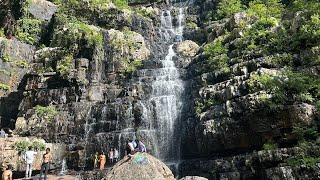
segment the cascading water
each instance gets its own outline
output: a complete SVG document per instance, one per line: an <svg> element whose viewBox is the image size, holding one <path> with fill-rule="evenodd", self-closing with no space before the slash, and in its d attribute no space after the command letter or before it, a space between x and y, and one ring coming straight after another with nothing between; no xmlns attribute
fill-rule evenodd
<svg viewBox="0 0 320 180"><path fill-rule="evenodd" d="M141 69L137 71L128 89L133 89L134 85L138 84L143 89L147 89L144 96L133 103L129 100L123 97L116 98L114 102L106 102L103 104L95 104L93 108L90 108L86 119L84 139L85 141L85 156L87 161L90 155L96 152L107 152L112 147L118 148L120 155L124 155L124 149L126 140L139 138L146 144L148 151L160 159L171 165L176 169L180 158L181 132L181 116L184 105L183 99L185 88L185 84L180 75L180 69L176 67L174 60L176 56L174 49L175 44L183 40L184 20L184 8L169 7L168 9L161 12L161 26L159 29L159 35L161 39L157 42L164 52L160 51L157 57L162 58L152 60L158 65L149 69ZM135 108L141 109L141 114L135 116ZM170 12L178 12L173 14L178 14L173 17Z"/></svg>
<svg viewBox="0 0 320 180"><path fill-rule="evenodd" d="M180 118L182 111L183 103L184 83L180 78L180 74L179 69L175 67L174 58L176 54L173 48L175 42L182 41L183 37L184 12L184 8L179 8L177 19L177 26L173 27L173 18L169 9L161 12L161 27L159 31L160 36L162 39L161 43L163 47L166 47L168 51L164 58L157 60L161 65L161 68L151 69L143 69L138 72L142 77L149 76L149 78L154 80L151 83L151 93L149 99L140 103L147 104L143 107L150 107L148 108L143 108L143 117L149 124L149 129L144 131L148 132L148 137L153 145L154 154L159 158L167 162L170 161L179 161L180 157L180 130L179 132L180 124Z"/></svg>
<svg viewBox="0 0 320 180"><path fill-rule="evenodd" d="M64 157L61 164L61 169L59 173L60 176L62 176L66 174L67 172L67 167L66 160Z"/></svg>

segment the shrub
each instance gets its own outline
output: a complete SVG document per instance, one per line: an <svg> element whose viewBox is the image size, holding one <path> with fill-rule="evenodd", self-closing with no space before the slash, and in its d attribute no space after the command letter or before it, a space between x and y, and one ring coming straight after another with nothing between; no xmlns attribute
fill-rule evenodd
<svg viewBox="0 0 320 180"><path fill-rule="evenodd" d="M294 167L303 165L307 167L312 168L316 166L320 161L320 157L316 157L300 155L299 156L291 157L286 160L287 164Z"/></svg>
<svg viewBox="0 0 320 180"><path fill-rule="evenodd" d="M18 39L24 42L28 43L32 45L36 45L38 42L41 35L41 29L42 23L40 20L28 18L24 18L17 21L17 26L16 35Z"/></svg>
<svg viewBox="0 0 320 180"><path fill-rule="evenodd" d="M54 106L46 106L46 107L38 105L35 107L35 111L38 117L42 119L48 120L50 122L53 120L58 113L58 112Z"/></svg>
<svg viewBox="0 0 320 180"><path fill-rule="evenodd" d="M126 69L126 73L131 73L138 69L138 68L142 67L143 64L141 60L138 59L131 62L128 62L128 63L127 67L128 66Z"/></svg>
<svg viewBox="0 0 320 180"><path fill-rule="evenodd" d="M195 103L195 111L198 117L201 113L207 110L213 106L220 104L222 103L220 102L214 98L208 98L210 99L199 100L201 99L196 100Z"/></svg>
<svg viewBox="0 0 320 180"><path fill-rule="evenodd" d="M224 47L221 40L217 40L213 42L206 45L205 44L204 51L204 52L206 55L211 57L216 56L227 53L227 48Z"/></svg>
<svg viewBox="0 0 320 180"><path fill-rule="evenodd" d="M13 148L17 151L21 153L22 152L23 152L27 151L28 147L32 144L30 142L25 140L20 140L22 141L18 141L14 143Z"/></svg>
<svg viewBox="0 0 320 180"><path fill-rule="evenodd" d="M11 62L12 60L12 59L8 54L4 54L2 57L2 61L5 62Z"/></svg>
<svg viewBox="0 0 320 180"><path fill-rule="evenodd" d="M319 99L316 103L316 108L319 113L320 111L320 101Z"/></svg>
<svg viewBox="0 0 320 180"><path fill-rule="evenodd" d="M71 53L79 51L78 50L78 49L81 45L79 44L81 40L83 40L92 48L98 47L102 47L103 43L103 37L101 31L100 33L100 29L94 26L78 21L75 17L71 17L64 15L59 14L57 17L58 25L55 29L55 30L52 42L51 41L51 46L56 47L62 47Z"/></svg>
<svg viewBox="0 0 320 180"><path fill-rule="evenodd" d="M292 55L287 53L282 53L284 54L278 54L271 56L269 56L265 58L266 62L272 65L277 65L282 67L285 66L291 67L293 64L293 57Z"/></svg>
<svg viewBox="0 0 320 180"><path fill-rule="evenodd" d="M305 74L290 71L286 71L279 75L267 75L269 74L255 75L251 76L247 83L249 88L249 91L254 92L260 90L264 90L273 95L272 100L277 103L283 103L286 99L290 97L295 98L296 101L308 101L312 102L319 96L320 92L320 79L316 76Z"/></svg>
<svg viewBox="0 0 320 180"><path fill-rule="evenodd" d="M69 74L70 70L72 67L73 60L73 56L72 55L68 55L66 56L62 59L63 60L58 61L57 66L57 70L60 74L61 76L65 77Z"/></svg>
<svg viewBox="0 0 320 180"><path fill-rule="evenodd" d="M319 134L316 127L312 126L311 127L306 125L298 124L293 126L293 131L292 131L295 136L296 136L299 141L299 142L310 141L316 140L319 135Z"/></svg>
<svg viewBox="0 0 320 180"><path fill-rule="evenodd" d="M6 91L10 90L10 86L6 84L0 83L0 89Z"/></svg>
<svg viewBox="0 0 320 180"><path fill-rule="evenodd" d="M5 37L4 29L2 28L0 28L0 37Z"/></svg>
<svg viewBox="0 0 320 180"><path fill-rule="evenodd" d="M217 16L218 14L219 19L220 19L231 16L233 14L242 11L243 7L241 3L241 0L221 0L218 5Z"/></svg>
<svg viewBox="0 0 320 180"><path fill-rule="evenodd" d="M18 141L13 144L13 148L20 153L26 152L30 146L35 150L40 151L41 151L45 150L46 146L46 144L38 140L30 141L25 140L22 140Z"/></svg>
<svg viewBox="0 0 320 180"><path fill-rule="evenodd" d="M267 19L272 17L277 18L281 18L283 10L283 6L280 2L280 0L266 0L268 1L262 0L254 0L250 2L249 1L249 6L247 10L248 14L251 16L256 16L260 18L261 19Z"/></svg>
<svg viewBox="0 0 320 180"><path fill-rule="evenodd" d="M227 48L224 47L221 41L222 40L217 40L213 42L209 44L208 44L204 47L204 51L205 55L209 58L207 60L210 66L210 70L211 69L214 71L228 72L230 71L228 63L229 58L228 57L226 53L227 53Z"/></svg>
<svg viewBox="0 0 320 180"><path fill-rule="evenodd" d="M112 1L116 6L120 8L120 9L129 8L128 4L128 0L112 0Z"/></svg>
<svg viewBox="0 0 320 180"><path fill-rule="evenodd" d="M18 67L23 68L28 68L29 66L28 62L25 60L18 60L14 62Z"/></svg>
<svg viewBox="0 0 320 180"><path fill-rule="evenodd" d="M263 146L263 149L266 150L273 150L278 148L278 145L272 141L270 141L266 142Z"/></svg>

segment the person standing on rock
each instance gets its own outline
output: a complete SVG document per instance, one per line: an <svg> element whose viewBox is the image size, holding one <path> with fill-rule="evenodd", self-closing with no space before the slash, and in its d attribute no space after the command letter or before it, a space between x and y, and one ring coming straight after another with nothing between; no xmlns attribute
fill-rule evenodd
<svg viewBox="0 0 320 180"><path fill-rule="evenodd" d="M52 155L50 151L50 148L48 148L47 147L46 152L43 156L43 162L41 166L40 179L41 180L44 174L44 180L48 179L47 178L47 175L50 168L50 164L52 161Z"/></svg>
<svg viewBox="0 0 320 180"><path fill-rule="evenodd" d="M114 156L114 152L113 148L110 148L110 150L108 154L110 164L112 165L113 163Z"/></svg>
<svg viewBox="0 0 320 180"><path fill-rule="evenodd" d="M28 149L29 150L25 152L24 159L26 162L26 170L25 177L27 178L31 178L32 174L32 166L34 159L34 157L37 153L34 151L33 151L31 146L29 146Z"/></svg>
<svg viewBox="0 0 320 180"><path fill-rule="evenodd" d="M12 180L13 179L12 176L13 175L12 170L12 165L8 165L6 169L6 171L5 169L2 175L2 180Z"/></svg>
<svg viewBox="0 0 320 180"><path fill-rule="evenodd" d="M114 149L114 153L113 151L114 157L114 162L116 163L118 161L119 157L119 153L117 149L115 147Z"/></svg>
<svg viewBox="0 0 320 180"><path fill-rule="evenodd" d="M136 142L137 146L136 151L141 152L146 152L146 147L143 142L137 139L136 138Z"/></svg>
<svg viewBox="0 0 320 180"><path fill-rule="evenodd" d="M128 140L127 142L126 151L126 155L130 156L129 157L133 156L135 152L135 148L133 142L132 144L133 141L132 140Z"/></svg>
<svg viewBox="0 0 320 180"><path fill-rule="evenodd" d="M6 132L2 129L0 131L0 138L6 138L7 136Z"/></svg>
<svg viewBox="0 0 320 180"><path fill-rule="evenodd" d="M97 151L94 156L94 169L98 168L99 157L99 153Z"/></svg>
<svg viewBox="0 0 320 180"><path fill-rule="evenodd" d="M103 170L105 167L106 160L106 156L105 155L103 151L99 158L100 164L100 170Z"/></svg>

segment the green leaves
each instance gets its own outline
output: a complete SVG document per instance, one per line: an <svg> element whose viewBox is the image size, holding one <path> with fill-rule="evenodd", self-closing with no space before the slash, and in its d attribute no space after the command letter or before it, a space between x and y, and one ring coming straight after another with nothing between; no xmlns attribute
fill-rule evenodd
<svg viewBox="0 0 320 180"><path fill-rule="evenodd" d="M28 147L31 147L35 150L41 151L45 150L46 147L45 143L42 142L38 140L31 141L27 140L22 140L15 142L13 146L14 149L20 153L26 152L28 149Z"/></svg>
<svg viewBox="0 0 320 180"><path fill-rule="evenodd" d="M46 106L46 107L38 105L35 107L35 111L38 117L42 119L48 120L50 122L53 120L58 113L58 112L55 107L50 105L51 106Z"/></svg>
<svg viewBox="0 0 320 180"><path fill-rule="evenodd" d="M218 14L219 19L220 19L231 16L232 15L235 13L239 12L243 10L243 5L241 4L241 0L221 0L218 5L217 16Z"/></svg>
<svg viewBox="0 0 320 180"><path fill-rule="evenodd" d="M10 86L6 84L4 84L0 82L0 90L2 90L6 91L10 90Z"/></svg>
<svg viewBox="0 0 320 180"><path fill-rule="evenodd" d="M271 17L277 18L281 18L283 10L283 6L280 2L280 0L255 0L250 2L247 11L250 16L256 16L260 18L261 19L267 19Z"/></svg>
<svg viewBox="0 0 320 180"><path fill-rule="evenodd" d="M57 71L61 74L59 75L66 76L69 74L70 70L72 67L73 60L73 56L72 55L68 55L66 56L61 60L57 62Z"/></svg>
<svg viewBox="0 0 320 180"><path fill-rule="evenodd" d="M32 45L36 45L38 42L40 38L42 29L41 30L42 22L42 21L35 19L27 18L23 18L17 21L18 27L17 25L16 35L18 39L22 41Z"/></svg>
<svg viewBox="0 0 320 180"><path fill-rule="evenodd" d="M230 70L228 64L228 57L226 53L227 53L227 48L224 47L221 40L219 39L217 39L217 40L211 43L207 44L204 48L204 52L205 54L208 58L208 60L207 60L213 71L218 71L227 72Z"/></svg>

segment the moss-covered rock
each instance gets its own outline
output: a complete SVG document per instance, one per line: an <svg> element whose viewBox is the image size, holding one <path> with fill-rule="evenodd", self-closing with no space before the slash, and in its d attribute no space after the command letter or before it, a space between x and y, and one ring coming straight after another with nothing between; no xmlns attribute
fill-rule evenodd
<svg viewBox="0 0 320 180"><path fill-rule="evenodd" d="M131 72L142 65L142 61L148 59L150 55L150 51L147 47L145 42L143 36L135 32L128 30L120 31L112 29L107 31L106 36L107 34L107 53L109 53L111 58L111 63L110 67L115 68L109 70L116 72Z"/></svg>

